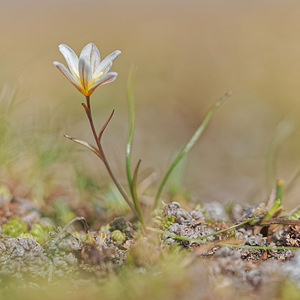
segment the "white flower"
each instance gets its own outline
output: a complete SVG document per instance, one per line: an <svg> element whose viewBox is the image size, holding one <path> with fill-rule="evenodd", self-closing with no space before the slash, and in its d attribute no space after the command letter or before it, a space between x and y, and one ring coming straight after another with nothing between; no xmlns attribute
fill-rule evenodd
<svg viewBox="0 0 300 300"><path fill-rule="evenodd" d="M90 96L97 87L104 84L109 83L115 80L118 74L114 72L108 72L111 67L113 62L122 51L117 50L112 53L105 58L101 62L100 54L97 48L94 43L90 43L82 49L79 59L71 48L64 44L59 45L59 50L63 55L69 68L69 70L62 64L58 62L52 62L65 76L82 94L86 96Z"/></svg>

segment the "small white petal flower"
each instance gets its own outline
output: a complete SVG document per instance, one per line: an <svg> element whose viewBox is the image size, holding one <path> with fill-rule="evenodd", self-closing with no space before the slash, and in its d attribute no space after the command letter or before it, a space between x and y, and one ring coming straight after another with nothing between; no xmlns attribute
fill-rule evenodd
<svg viewBox="0 0 300 300"><path fill-rule="evenodd" d="M82 94L86 96L90 96L97 87L104 84L109 83L115 80L118 74L114 72L109 72L113 62L122 51L116 50L101 61L100 53L94 43L90 43L82 49L79 59L71 48L63 44L59 45L59 50L63 55L65 59L68 66L69 70L62 64L58 62L52 62L63 74Z"/></svg>

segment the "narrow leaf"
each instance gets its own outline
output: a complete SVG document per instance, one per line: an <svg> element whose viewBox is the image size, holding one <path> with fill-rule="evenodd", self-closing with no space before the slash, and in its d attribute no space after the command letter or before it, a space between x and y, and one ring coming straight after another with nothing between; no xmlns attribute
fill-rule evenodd
<svg viewBox="0 0 300 300"><path fill-rule="evenodd" d="M105 123L102 127L99 134L98 139L100 142L103 133L105 130L107 126L112 118L115 111L114 108L112 112Z"/></svg>
<svg viewBox="0 0 300 300"><path fill-rule="evenodd" d="M137 212L139 216L142 223L144 223L143 216L139 200L137 194L137 177L141 161L142 160L139 160L135 169L134 172L132 180L133 199L134 204Z"/></svg>
<svg viewBox="0 0 300 300"><path fill-rule="evenodd" d="M134 132L135 117L134 106L134 101L133 88L136 71L136 67L132 66L130 71L129 74L127 86L128 109L129 113L129 129L126 148L126 168L127 178L131 194L134 200L134 195L133 182L131 170L131 160L132 148Z"/></svg>
<svg viewBox="0 0 300 300"><path fill-rule="evenodd" d="M87 114L91 113L90 112L90 110L85 103L81 103L81 104L84 108Z"/></svg>
<svg viewBox="0 0 300 300"><path fill-rule="evenodd" d="M300 248L298 247L291 247L281 246L277 247L269 246L259 246L243 245L244 241L235 239L233 240L228 240L224 241L222 240L218 240L211 242L202 240L213 235L216 235L223 232L228 231L245 224L254 220L254 218L248 220L219 231L198 238L194 238L184 237L178 235L167 231L165 231L150 227L146 227L146 230L167 236L171 237L178 240L187 241L193 241L201 243L208 245L212 245L224 247L226 246L229 247L245 249L249 249L272 250L300 250Z"/></svg>
<svg viewBox="0 0 300 300"><path fill-rule="evenodd" d="M72 137L68 135L64 135L64 137L68 138L68 139L77 143L85 147L91 151L95 154L100 158L103 160L102 156L101 155L95 147L86 142Z"/></svg>
<svg viewBox="0 0 300 300"><path fill-rule="evenodd" d="M202 134L210 120L217 108L221 106L228 97L231 96L231 92L227 92L224 96L217 101L208 112L198 128L192 137L186 145L176 157L165 174L156 194L154 207L156 208L157 207L159 198L166 183L168 179L172 172L181 160L191 149L198 140Z"/></svg>
<svg viewBox="0 0 300 300"><path fill-rule="evenodd" d="M291 220L299 220L300 218L300 207L299 205L295 207L289 214L289 215L288 219Z"/></svg>

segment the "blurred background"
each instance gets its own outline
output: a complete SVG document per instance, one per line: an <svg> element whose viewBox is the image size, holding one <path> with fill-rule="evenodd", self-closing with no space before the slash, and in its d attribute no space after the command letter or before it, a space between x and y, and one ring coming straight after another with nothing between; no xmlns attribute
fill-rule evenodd
<svg viewBox="0 0 300 300"><path fill-rule="evenodd" d="M86 43L95 42L103 57L118 49L123 51L111 69L120 74L115 82L97 89L91 97L96 123L100 127L115 107L116 113L104 136L104 147L120 180L125 182L124 155L128 124L127 111L126 84L130 67L135 63L138 68L135 85L136 121L133 162L142 159L141 172L142 177L154 172L157 179L152 185L153 189L157 187L174 154L188 141L212 104L226 92L230 90L233 94L226 104L217 111L204 134L190 153L181 172L182 182L178 182L180 192L189 194L194 201L203 203L209 201L255 203L265 201L277 178L285 179L289 188L284 200L285 207L293 207L299 200L299 180L289 184L300 168L300 129L299 125L300 107L300 1L254 0L250 1L156 0L147 1L61 0L0 0L0 51L1 131L0 143L1 183L8 185L16 195L24 197L30 196L36 201L50 201L56 197L65 197L77 202L103 198L102 192L110 183L103 166L87 151L63 138L64 132L81 139L92 140L85 114L80 104L84 99L53 65L53 61L66 62L58 50L59 43L67 43L78 55Z"/></svg>

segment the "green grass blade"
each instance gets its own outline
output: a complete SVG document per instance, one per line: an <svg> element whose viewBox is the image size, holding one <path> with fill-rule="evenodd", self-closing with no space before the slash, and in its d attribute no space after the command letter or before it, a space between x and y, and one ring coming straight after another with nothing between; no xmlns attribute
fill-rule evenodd
<svg viewBox="0 0 300 300"><path fill-rule="evenodd" d="M136 71L136 67L133 66L130 71L129 74L127 86L128 109L129 111L129 129L126 148L126 170L128 183L133 200L134 199L134 195L133 180L131 170L131 157L133 140L134 132L135 117L134 104L133 88ZM135 203L135 208L137 209L136 205Z"/></svg>
<svg viewBox="0 0 300 300"><path fill-rule="evenodd" d="M159 198L166 183L168 179L172 172L181 160L190 150L198 140L205 129L216 109L221 106L226 99L231 95L231 92L228 92L216 102L208 112L200 125L192 137L186 145L176 157L170 166L165 175L159 187L155 198L155 202L154 206L156 209L158 202Z"/></svg>
<svg viewBox="0 0 300 300"><path fill-rule="evenodd" d="M183 184L183 182L185 175L187 164L187 156L185 156L179 163L177 166L174 170L172 175L169 180L168 187L168 193L170 193L170 195L174 195L178 193L184 193L184 194L188 193L188 190L184 189ZM172 159L175 158L178 153L178 151L176 151L175 155L172 156Z"/></svg>
<svg viewBox="0 0 300 300"><path fill-rule="evenodd" d="M282 203L283 193L284 180L280 179L278 181L277 179L276 188L276 200L278 200L280 204L281 207Z"/></svg>
<svg viewBox="0 0 300 300"><path fill-rule="evenodd" d="M242 245L244 244L239 245L230 243L230 241L239 241L234 239L225 241L219 240L216 245L215 242L204 241L202 241L208 237L222 233L233 229L243 225L250 222L254 220L256 218L252 218L222 230L197 238L193 238L183 237L170 232L150 227L146 227L146 230L171 237L178 240L196 242L211 245L225 246L234 248L249 249L270 250L300 250L300 248L298 247L278 246L280 247L266 246L260 246Z"/></svg>
<svg viewBox="0 0 300 300"><path fill-rule="evenodd" d="M229 227L212 233L198 238L194 238L182 237L178 235L165 231L158 229L150 227L146 227L147 230L163 234L173 237L180 240L189 241L200 241L212 236L217 235L224 232L229 231L236 228L251 222L256 218L252 218L242 222Z"/></svg>
<svg viewBox="0 0 300 300"><path fill-rule="evenodd" d="M135 169L134 172L132 180L133 199L134 204L137 212L139 216L142 223L143 224L144 224L144 220L143 215L140 204L137 193L137 177L141 161L142 160L139 160Z"/></svg>

